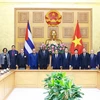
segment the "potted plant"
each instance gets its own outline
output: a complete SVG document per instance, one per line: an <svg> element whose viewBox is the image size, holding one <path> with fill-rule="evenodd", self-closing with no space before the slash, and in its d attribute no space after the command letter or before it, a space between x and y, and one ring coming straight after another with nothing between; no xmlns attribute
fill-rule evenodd
<svg viewBox="0 0 100 100"><path fill-rule="evenodd" d="M76 86L72 81L73 80L70 80L67 76L66 78L66 73L60 72L55 72L53 73L52 73L49 75L46 76L48 77L44 79L45 84L44 87L47 91L46 93L48 94L45 99L46 100L80 100L80 98L82 98L83 93L81 91L81 87Z"/></svg>

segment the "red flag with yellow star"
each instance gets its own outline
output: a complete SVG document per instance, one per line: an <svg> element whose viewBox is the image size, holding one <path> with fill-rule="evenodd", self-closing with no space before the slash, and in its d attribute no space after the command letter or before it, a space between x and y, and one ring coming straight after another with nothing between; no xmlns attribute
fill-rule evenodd
<svg viewBox="0 0 100 100"><path fill-rule="evenodd" d="M83 44L80 31L79 24L77 20L77 23L75 31L71 45L70 50L71 54L74 54L74 50L77 49L78 49L78 53L81 54L82 53L83 45Z"/></svg>

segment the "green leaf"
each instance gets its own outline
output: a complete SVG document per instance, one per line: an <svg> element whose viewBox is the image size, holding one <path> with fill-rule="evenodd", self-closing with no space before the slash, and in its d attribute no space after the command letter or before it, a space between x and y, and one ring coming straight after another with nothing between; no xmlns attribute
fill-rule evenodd
<svg viewBox="0 0 100 100"><path fill-rule="evenodd" d="M44 99L47 100L74 100L78 99L82 97L82 95L84 95L81 91L81 87L76 86L72 81L73 80L70 80L67 76L66 78L66 73L60 72L54 72L49 75L46 76L48 77L44 79L44 84L45 82L44 87L47 91L48 92L44 92L48 94L46 98Z"/></svg>

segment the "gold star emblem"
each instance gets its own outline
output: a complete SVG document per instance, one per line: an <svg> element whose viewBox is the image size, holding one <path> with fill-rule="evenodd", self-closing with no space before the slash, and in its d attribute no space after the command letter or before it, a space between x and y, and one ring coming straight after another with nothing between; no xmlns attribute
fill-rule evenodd
<svg viewBox="0 0 100 100"><path fill-rule="evenodd" d="M75 36L75 39L71 42L75 43L75 48L77 45L81 45L80 41L81 39L82 38L77 38L77 36Z"/></svg>
<svg viewBox="0 0 100 100"><path fill-rule="evenodd" d="M55 13L52 13L52 16L55 16Z"/></svg>

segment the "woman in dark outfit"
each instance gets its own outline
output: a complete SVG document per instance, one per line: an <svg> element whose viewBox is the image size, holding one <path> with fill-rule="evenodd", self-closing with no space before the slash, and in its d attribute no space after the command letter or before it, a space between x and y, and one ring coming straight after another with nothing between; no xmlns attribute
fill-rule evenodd
<svg viewBox="0 0 100 100"><path fill-rule="evenodd" d="M10 59L7 48L3 48L3 53L0 54L0 67L1 69L5 69L9 67L10 67Z"/></svg>

